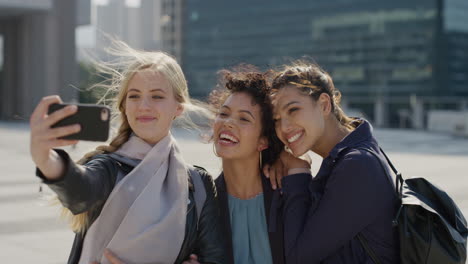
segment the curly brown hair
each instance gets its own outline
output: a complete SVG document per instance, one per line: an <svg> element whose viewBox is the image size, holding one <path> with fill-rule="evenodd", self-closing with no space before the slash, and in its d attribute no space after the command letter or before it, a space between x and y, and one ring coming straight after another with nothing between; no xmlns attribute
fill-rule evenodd
<svg viewBox="0 0 468 264"><path fill-rule="evenodd" d="M331 76L319 66L313 63L309 63L302 60L293 62L291 65L286 65L280 72L276 73L271 85L273 95L280 89L291 85L299 89L304 94L308 95L316 101L320 96L321 94L325 93L330 97L332 112L341 125L352 130L353 128L352 124L354 120L346 115L340 106L341 98L341 94L338 89L335 88Z"/></svg>
<svg viewBox="0 0 468 264"><path fill-rule="evenodd" d="M253 105L259 105L261 113L261 120L262 128L261 135L267 138L268 144L268 148L262 151L262 164L271 164L278 159L280 153L284 146L276 135L273 117L273 109L270 96L271 89L268 80L272 72L262 72L252 65L241 65L229 70L225 69L218 72L219 78L217 88L210 93L209 98L209 104L216 109L220 109L225 100L232 94L237 93L245 93L251 96Z"/></svg>

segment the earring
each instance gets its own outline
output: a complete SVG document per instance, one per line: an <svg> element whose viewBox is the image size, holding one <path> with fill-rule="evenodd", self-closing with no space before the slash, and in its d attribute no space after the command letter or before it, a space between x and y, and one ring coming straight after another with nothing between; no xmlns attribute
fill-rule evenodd
<svg viewBox="0 0 468 264"><path fill-rule="evenodd" d="M285 145L284 148L285 151L291 154L292 154L292 150L290 148Z"/></svg>
<svg viewBox="0 0 468 264"><path fill-rule="evenodd" d="M221 157L217 154L216 150L214 141L212 145L213 147L213 153L216 155L214 156Z"/></svg>
<svg viewBox="0 0 468 264"><path fill-rule="evenodd" d="M260 157L259 161L260 169L264 168L263 167L262 164L263 166L262 161L262 151L260 151L259 157Z"/></svg>

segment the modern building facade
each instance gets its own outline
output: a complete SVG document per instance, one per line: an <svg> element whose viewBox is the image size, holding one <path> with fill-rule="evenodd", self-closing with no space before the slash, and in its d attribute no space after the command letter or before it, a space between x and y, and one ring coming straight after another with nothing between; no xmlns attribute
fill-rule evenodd
<svg viewBox="0 0 468 264"><path fill-rule="evenodd" d="M460 0L444 0L442 7L442 21L443 34L441 39L446 41L442 45L446 45L447 55L446 53L447 65L447 75L448 83L447 87L450 87L450 93L459 96L466 96L468 92L468 11L468 1Z"/></svg>
<svg viewBox="0 0 468 264"><path fill-rule="evenodd" d="M183 16L183 9L185 1L183 0L161 0L162 8L161 24L162 40L162 44L161 49L167 52L175 57L180 64L181 62L182 58L182 52Z"/></svg>
<svg viewBox="0 0 468 264"><path fill-rule="evenodd" d="M33 1L21 0L0 0L0 32L3 42L2 64L0 78L0 119L7 120L29 120L29 116L38 102L43 96L51 94L60 94L64 100L70 100L76 97L76 90L70 86L77 84L77 68L75 56L75 27L80 24L89 23L89 9L87 14L85 6L90 6L90 0L37 0Z"/></svg>
<svg viewBox="0 0 468 264"><path fill-rule="evenodd" d="M278 0L246 1L186 0L184 6L183 42L182 55L183 67L187 76L192 94L201 97L206 96L216 83L216 72L220 69L243 63L250 63L264 69L307 56L331 74L338 89L343 92L345 106L360 109L378 126L408 126L423 129L425 110L432 107L466 107L468 92L468 2L464 0L397 0L393 1L353 0L324 0L287 2Z"/></svg>

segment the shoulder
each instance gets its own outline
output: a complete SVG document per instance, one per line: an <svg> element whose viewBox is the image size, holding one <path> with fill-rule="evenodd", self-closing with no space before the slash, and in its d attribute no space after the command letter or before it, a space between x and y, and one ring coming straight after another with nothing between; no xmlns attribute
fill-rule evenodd
<svg viewBox="0 0 468 264"><path fill-rule="evenodd" d="M205 169L204 168L199 166L194 165L189 168L190 176L193 177L194 177L194 173L198 174L200 177L204 185L206 192L208 193L213 190L215 191L215 184L213 178L209 172Z"/></svg>
<svg viewBox="0 0 468 264"><path fill-rule="evenodd" d="M361 149L353 149L345 153L341 158L337 160L334 168L327 183L331 189L331 186L339 190L341 194L353 196L357 198L362 197L361 203L380 204L381 207L392 206L395 198L394 192L394 188L388 175L389 171L388 167L382 154L374 149L370 149L377 155L372 154L369 150Z"/></svg>
<svg viewBox="0 0 468 264"><path fill-rule="evenodd" d="M375 174L384 174L384 171L380 162L373 154L366 150L362 149L353 149L348 151L339 158L334 161L335 165L334 164L333 174L337 176L352 175L354 179L359 178L365 180L369 180L376 179Z"/></svg>
<svg viewBox="0 0 468 264"><path fill-rule="evenodd" d="M101 164L112 165L117 162L113 159L111 157L108 153L104 153L102 154L98 154L91 157L82 164L85 166L89 166L97 164Z"/></svg>
<svg viewBox="0 0 468 264"><path fill-rule="evenodd" d="M124 164L116 160L108 153L104 153L102 154L98 154L94 156L93 156L87 161L83 164L84 167L89 170L96 171L101 171L106 170L109 174L114 175L119 171L117 170L121 170L126 174L132 170L134 168L129 165Z"/></svg>
<svg viewBox="0 0 468 264"><path fill-rule="evenodd" d="M192 172L194 172L198 173L204 182L207 181L213 182L213 178L209 172L205 169L202 167L194 165L193 164L189 170Z"/></svg>
<svg viewBox="0 0 468 264"><path fill-rule="evenodd" d="M361 149L351 149L342 155L341 158L338 158L336 166L357 167L357 168L364 167L368 168L371 167L375 167L380 166L380 163L374 155L367 150Z"/></svg>
<svg viewBox="0 0 468 264"><path fill-rule="evenodd" d="M133 168L133 166L124 162L118 161L120 160L114 157L113 157L112 153L101 153L103 154L98 154L94 156L91 157L84 165L98 163L103 163L113 165L120 167L128 167Z"/></svg>
<svg viewBox="0 0 468 264"><path fill-rule="evenodd" d="M195 171L199 173L202 177L211 177L211 176L205 168L195 165L192 165L190 169Z"/></svg>

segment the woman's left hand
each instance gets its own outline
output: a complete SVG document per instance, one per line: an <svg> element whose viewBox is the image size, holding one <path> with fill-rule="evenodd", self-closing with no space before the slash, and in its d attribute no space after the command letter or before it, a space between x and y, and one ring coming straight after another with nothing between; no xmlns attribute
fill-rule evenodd
<svg viewBox="0 0 468 264"><path fill-rule="evenodd" d="M273 190L277 190L277 187L281 188L282 187L281 182L282 177L286 175L287 175L287 169L284 165L282 160L279 157L272 165L266 164L264 165L263 170L264 175L269 179Z"/></svg>
<svg viewBox="0 0 468 264"><path fill-rule="evenodd" d="M107 248L104 252L104 255L111 264L126 264L123 262L108 249ZM90 264L100 264L97 262L93 262Z"/></svg>
<svg viewBox="0 0 468 264"><path fill-rule="evenodd" d="M312 161L309 155L310 154L305 153L305 154L299 157L296 157L290 153L286 151L282 151L280 154L280 160L282 161L286 175L294 174L290 172L295 170L298 171L305 170L310 171L310 166L311 168Z"/></svg>
<svg viewBox="0 0 468 264"><path fill-rule="evenodd" d="M264 175L269 179L273 189L276 191L277 187L282 188L281 180L285 176L299 172L310 172L310 168L312 161L310 157L307 153L300 157L295 157L290 152L282 151L279 158L271 165L266 164L263 169Z"/></svg>

